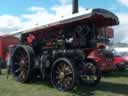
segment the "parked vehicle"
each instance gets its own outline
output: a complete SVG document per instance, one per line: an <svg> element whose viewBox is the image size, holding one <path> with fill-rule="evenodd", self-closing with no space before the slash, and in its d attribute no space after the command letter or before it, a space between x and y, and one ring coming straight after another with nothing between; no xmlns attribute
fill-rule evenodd
<svg viewBox="0 0 128 96"><path fill-rule="evenodd" d="M11 35L8 35L4 36L0 36L0 62L2 67L5 67L6 65L6 56L8 48L8 46L14 44L14 45L19 43L19 39Z"/></svg>
<svg viewBox="0 0 128 96"><path fill-rule="evenodd" d="M124 58L125 57L121 55L118 51L114 50L113 49L114 59L114 64L115 64L117 69L122 70L124 70L126 68L127 62L128 61Z"/></svg>
<svg viewBox="0 0 128 96"><path fill-rule="evenodd" d="M108 72L116 69L116 67L114 63L114 56L111 50L101 49L95 49L91 52L90 53L88 56L88 58L93 59L99 66L101 71L104 72Z"/></svg>
<svg viewBox="0 0 128 96"><path fill-rule="evenodd" d="M128 48L127 47L125 48L116 48L112 49L114 50L120 54L126 61L128 64Z"/></svg>
<svg viewBox="0 0 128 96"><path fill-rule="evenodd" d="M125 67L128 68L128 52L123 52L125 53L120 53L124 60L125 60L125 65L126 63Z"/></svg>

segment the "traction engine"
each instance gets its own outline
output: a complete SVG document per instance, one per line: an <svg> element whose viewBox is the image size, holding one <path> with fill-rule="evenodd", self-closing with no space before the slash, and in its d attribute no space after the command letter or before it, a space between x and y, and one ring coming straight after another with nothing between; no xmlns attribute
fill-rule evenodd
<svg viewBox="0 0 128 96"><path fill-rule="evenodd" d="M98 34L97 30L100 28L104 28L109 26L118 25L119 23L117 16L110 12L104 9L88 9L90 10L85 10L85 12L80 13L76 13L68 17L63 17L62 19L43 25L36 25L35 27L20 31L18 31L22 33L21 38L20 44L16 46L16 47L13 53L12 60L12 69L15 80L24 83L31 81L35 77L39 76L43 79L47 79L51 81L52 85L56 88L60 90L64 90L65 91L73 89L75 85L81 82L87 85L97 85L99 82L101 77L101 73L98 64L94 61L92 59L88 59L86 53L90 52L89 49L96 48L96 45L98 41L97 33Z"/></svg>

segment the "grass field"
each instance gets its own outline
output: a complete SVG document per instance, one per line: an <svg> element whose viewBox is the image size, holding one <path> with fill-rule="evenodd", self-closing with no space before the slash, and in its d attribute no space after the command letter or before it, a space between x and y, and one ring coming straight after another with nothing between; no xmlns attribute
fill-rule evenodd
<svg viewBox="0 0 128 96"><path fill-rule="evenodd" d="M99 85L95 87L91 87L83 86L82 85L69 92L61 92L52 87L48 82L44 81L35 81L31 83L27 84L23 84L19 83L14 80L13 79L11 75L7 81L6 77L6 73L5 69L2 75L0 75L0 96L128 96L128 70L126 70L122 72L114 72L110 74L110 73L103 77L100 84Z"/></svg>

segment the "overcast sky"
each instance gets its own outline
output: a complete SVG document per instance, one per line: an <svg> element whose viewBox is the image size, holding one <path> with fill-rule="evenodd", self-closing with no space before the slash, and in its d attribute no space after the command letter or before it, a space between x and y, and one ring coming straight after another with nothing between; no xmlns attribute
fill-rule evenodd
<svg viewBox="0 0 128 96"><path fill-rule="evenodd" d="M71 6L72 0L1 0L0 7L0 34L6 34L13 31L31 26L35 24L43 24L47 23L52 20L57 19L62 16L66 16L72 13L72 4ZM128 42L128 0L79 0L79 6L80 4L79 10L82 11L87 8L102 8L110 10L118 16L120 21L120 25L116 27L115 28L115 40L117 41L124 42Z"/></svg>

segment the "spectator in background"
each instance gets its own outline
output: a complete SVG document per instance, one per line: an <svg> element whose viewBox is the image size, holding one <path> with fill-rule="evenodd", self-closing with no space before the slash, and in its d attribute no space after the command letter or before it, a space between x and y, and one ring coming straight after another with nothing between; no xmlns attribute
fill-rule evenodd
<svg viewBox="0 0 128 96"><path fill-rule="evenodd" d="M6 59L7 69L7 78L8 80L8 75L12 73L12 64L11 59L14 49L16 46L14 45L9 45L8 47L8 51L6 55Z"/></svg>
<svg viewBox="0 0 128 96"><path fill-rule="evenodd" d="M33 34L29 34L27 38L28 43L32 45L33 46L34 46L35 40L36 39L34 35Z"/></svg>
<svg viewBox="0 0 128 96"><path fill-rule="evenodd" d="M27 42L32 46L36 54L37 52L37 54L40 53L40 46L38 41L37 40L37 39L34 34L29 34L27 38Z"/></svg>

